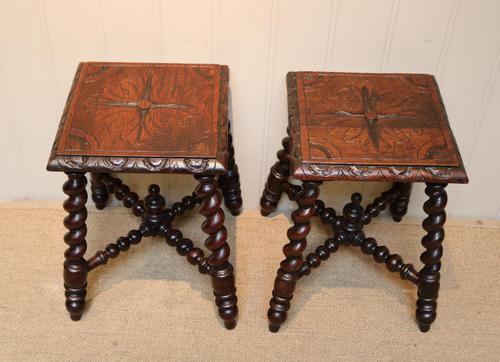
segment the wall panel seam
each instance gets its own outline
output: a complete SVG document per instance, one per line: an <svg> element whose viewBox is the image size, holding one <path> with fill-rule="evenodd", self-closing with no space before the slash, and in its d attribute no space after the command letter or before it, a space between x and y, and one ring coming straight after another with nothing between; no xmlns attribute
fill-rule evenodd
<svg viewBox="0 0 500 362"><path fill-rule="evenodd" d="M496 54L494 63L491 70L484 90L482 94L481 100L474 120L472 130L469 136L465 150L465 155L466 165L469 164L472 153L474 142L477 138L478 132L483 121L485 108L490 96L491 91L498 69L500 62L500 49L498 49Z"/></svg>
<svg viewBox="0 0 500 362"><path fill-rule="evenodd" d="M53 51L52 41L50 35L46 13L45 4L43 0L39 0L39 7L41 15L41 19L43 27L44 36L45 43L44 50L50 66L53 80L53 85L55 89L55 95L57 98L57 100L61 99L61 94L60 83L57 74L55 64L55 59ZM58 100L57 102L53 102L55 109L57 109L56 104L58 104Z"/></svg>
<svg viewBox="0 0 500 362"><path fill-rule="evenodd" d="M97 36L99 37L98 41L100 53L103 58L107 60L109 59L109 54L106 33L106 29L105 25L104 16L103 4L102 0L97 0L97 2L94 14L95 18L94 22L95 24Z"/></svg>
<svg viewBox="0 0 500 362"><path fill-rule="evenodd" d="M166 36L165 32L166 26L168 22L165 16L165 8L162 0L158 0L160 4L160 9L161 13L160 18L161 16L161 30L162 36L161 34L162 44L162 56L163 60L166 60L167 49L166 40Z"/></svg>
<svg viewBox="0 0 500 362"><path fill-rule="evenodd" d="M330 11L329 28L328 36L327 41L327 46L324 63L324 69L327 71L331 71L333 67L333 50L335 42L336 28L337 23L338 5L339 0L332 0L332 3Z"/></svg>
<svg viewBox="0 0 500 362"><path fill-rule="evenodd" d="M217 56L217 46L219 34L218 33L218 28L219 10L221 5L219 0L212 0L211 5L211 26L210 45L211 49L210 50L210 63L216 63Z"/></svg>
<svg viewBox="0 0 500 362"><path fill-rule="evenodd" d="M162 10L162 5L161 0L153 0L152 7L152 15L154 30L154 34L155 38L154 42L155 46L155 56L160 62L164 62L164 56L163 33Z"/></svg>
<svg viewBox="0 0 500 362"><path fill-rule="evenodd" d="M475 119L473 127L466 150L466 166L470 164L474 147L474 146L480 140L477 140L480 128L483 123L486 106L490 98L493 85L497 75L500 63L500 49L498 49L493 67L482 97L479 109L478 110L477 116ZM489 214L489 219L494 219L496 214L496 206L492 206L491 210ZM496 199L499 200L500 192L498 190Z"/></svg>
<svg viewBox="0 0 500 362"><path fill-rule="evenodd" d="M9 129L14 145L13 153L16 160L16 164L20 171L22 178L23 179L19 181L23 183L24 193L24 197L31 197L32 191L31 178L28 177L28 171L26 167L28 163L24 162L25 158L24 151L19 137L19 133L16 125L17 123L12 109L12 105L10 99L9 93L2 68L0 66L0 88L2 88L5 96L7 118L11 121L7 122Z"/></svg>
<svg viewBox="0 0 500 362"><path fill-rule="evenodd" d="M500 61L500 48L496 54L494 63L491 70L479 104L479 106L473 121L473 126L467 141L464 154L464 164L466 169L470 163L474 147L473 147L477 137L478 137L480 126L482 123L484 116L484 112L487 104L490 97L491 90L499 67ZM461 188L455 192L455 196L450 203L449 208L451 214L454 210L455 204L461 194L463 188Z"/></svg>
<svg viewBox="0 0 500 362"><path fill-rule="evenodd" d="M391 48L395 24L397 20L397 16L399 5L399 0L394 0L392 5L390 19L387 32L382 59L380 67L381 71L386 71L388 56Z"/></svg>
<svg viewBox="0 0 500 362"><path fill-rule="evenodd" d="M496 201L497 199L498 203L492 215L491 219L494 220L498 218L499 221L500 219L500 189L497 194Z"/></svg>
<svg viewBox="0 0 500 362"><path fill-rule="evenodd" d="M264 120L262 130L262 141L263 139L261 158L261 164L259 190L262 190L264 186L267 173L268 155L267 155L269 147L268 148L269 139L268 132L272 106L272 86L274 78L275 66L276 39L277 35L276 25L278 13L278 0L272 0L270 19L269 30L268 58L266 68L266 82L265 99Z"/></svg>
<svg viewBox="0 0 500 362"><path fill-rule="evenodd" d="M489 219L491 220L495 220L497 217L498 215L500 218L500 186L499 189L496 194L496 195L497 205L493 205L492 209L490 213Z"/></svg>
<svg viewBox="0 0 500 362"><path fill-rule="evenodd" d="M211 0L210 9L210 19L211 23L210 30L210 62L213 63L214 61L214 57L215 47L214 43L215 33L215 6L216 0Z"/></svg>
<svg viewBox="0 0 500 362"><path fill-rule="evenodd" d="M455 22L458 6L458 0L454 0L447 23L447 27L445 33L445 37L441 48L440 53L437 64L435 70L435 75L437 79L442 71L444 66L445 60L447 56L449 49L449 45L451 37Z"/></svg>

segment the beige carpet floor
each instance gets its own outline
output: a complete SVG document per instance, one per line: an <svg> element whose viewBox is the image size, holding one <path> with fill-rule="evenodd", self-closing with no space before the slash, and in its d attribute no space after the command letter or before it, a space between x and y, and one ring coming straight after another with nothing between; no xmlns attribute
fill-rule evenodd
<svg viewBox="0 0 500 362"><path fill-rule="evenodd" d="M279 263L289 221L282 213L266 219L249 210L236 219L229 216L227 223L231 238L232 260L235 264L240 312L239 324L235 330L226 331L216 316L209 278L200 274L161 239L146 239L125 254L92 272L89 277L88 308L81 321L71 322L64 308L62 280L63 228L61 221L65 214L58 203L0 203L0 361L78 361L82 360L121 361L250 361L423 360L465 360L500 361L500 224L471 221L448 223L438 317L429 334L420 333L414 321L415 288L351 246L340 251L299 282L288 321L276 335L267 331L266 313L275 272ZM383 219L368 227L367 232L416 265L421 249L419 242L422 232L418 220L405 220L398 225ZM88 255L137 226L137 220L123 208L110 208L102 212L89 208ZM185 217L177 223L186 235L198 241L205 239L198 226L202 218L194 213L195 217ZM311 248L324 240L328 230L315 222L314 231L309 239Z"/></svg>

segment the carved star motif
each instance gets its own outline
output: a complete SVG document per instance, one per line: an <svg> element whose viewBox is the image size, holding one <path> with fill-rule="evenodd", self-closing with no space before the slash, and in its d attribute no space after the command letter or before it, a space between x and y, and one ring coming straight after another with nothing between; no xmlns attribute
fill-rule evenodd
<svg viewBox="0 0 500 362"><path fill-rule="evenodd" d="M318 113L322 115L332 115L345 117L349 117L353 119L357 119L361 118L366 121L365 125L360 126L367 128L370 139L375 148L379 151L380 141L380 134L379 130L380 122L386 120L389 122L391 127L410 127L421 128L428 127L424 124L422 124L421 120L415 116L402 115L398 114L384 114L376 111L376 103L378 99L374 91L369 92L366 86L363 86L361 90L362 95L363 109L363 113L353 113L345 111L337 111ZM359 122L350 122L347 124L343 121L343 125L355 128L360 127ZM404 119L407 122L399 122ZM397 122L391 122L395 120Z"/></svg>
<svg viewBox="0 0 500 362"><path fill-rule="evenodd" d="M140 141L143 135L143 131L147 131L147 123L146 121L148 114L156 109L186 109L192 107L188 104L170 103L155 103L150 99L152 88L152 73L150 72L147 76L143 93L141 97L135 101L128 102L120 101L111 101L99 103L97 104L101 106L118 107L136 108L138 113L138 124L136 136L136 141Z"/></svg>

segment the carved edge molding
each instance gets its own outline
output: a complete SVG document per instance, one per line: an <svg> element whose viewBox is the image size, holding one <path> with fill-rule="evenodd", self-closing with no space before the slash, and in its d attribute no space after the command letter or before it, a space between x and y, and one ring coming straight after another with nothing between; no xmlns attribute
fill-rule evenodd
<svg viewBox="0 0 500 362"><path fill-rule="evenodd" d="M217 161L222 164L223 168L227 170L228 154L228 139L229 125L228 114L229 92L229 67L225 65L220 65L220 76L219 113L217 138L216 157Z"/></svg>
<svg viewBox="0 0 500 362"><path fill-rule="evenodd" d="M58 155L57 151L60 138L65 126L69 110L84 63L79 63L65 106L46 169L50 171L75 172L122 172L141 173L145 172L170 173L190 173L223 174L227 173L227 159L228 155L227 146L228 124L228 92L229 70L228 66L220 66L221 77L220 82L219 109L217 149L216 159L174 158L148 157L117 157Z"/></svg>
<svg viewBox="0 0 500 362"><path fill-rule="evenodd" d="M47 168L50 171L92 172L135 172L139 173L150 172L175 173L190 173L223 174L227 171L224 165L217 160L209 159L193 159L146 157L108 157L86 156L58 156L50 159Z"/></svg>
<svg viewBox="0 0 500 362"><path fill-rule="evenodd" d="M287 75L287 92L288 110L289 126L290 146L290 150L292 159L296 159L300 161L299 164L301 163L301 139L300 128L299 113L297 81L296 72L289 72Z"/></svg>
<svg viewBox="0 0 500 362"><path fill-rule="evenodd" d="M306 164L302 162L301 155L301 142L298 99L297 80L296 72L288 72L287 77L288 107L290 138L290 145L292 177L301 180L317 180L372 181L403 182L424 182L447 183L469 183L459 152L458 154L460 166L456 167L430 167L408 166L364 165L350 165L340 164L336 165L314 164ZM440 94L438 94L440 99L442 108L446 113ZM453 138L457 152L459 151L454 138Z"/></svg>
<svg viewBox="0 0 500 362"><path fill-rule="evenodd" d="M400 182L421 182L444 183L468 183L468 178L463 168L441 167L396 166L384 166L372 165L368 166L358 165L332 165L310 164L295 164L292 160L292 177L303 180L334 180L357 181L377 181Z"/></svg>

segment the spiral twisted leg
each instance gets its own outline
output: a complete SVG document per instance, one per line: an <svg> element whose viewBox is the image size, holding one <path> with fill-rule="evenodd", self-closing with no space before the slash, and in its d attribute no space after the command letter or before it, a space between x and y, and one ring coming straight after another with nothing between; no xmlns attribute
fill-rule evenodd
<svg viewBox="0 0 500 362"><path fill-rule="evenodd" d="M282 261L278 270L274 285L273 296L270 302L270 308L268 312L269 326L270 331L277 332L286 319L295 287L296 282L299 277L299 272L303 264L303 252L307 244L306 238L309 233L311 228L310 221L314 215L316 210L315 203L319 195L319 188L320 182L303 182L303 187L297 196L298 209L292 213L292 218L294 225L288 229L287 235L290 241L283 249L286 259Z"/></svg>
<svg viewBox="0 0 500 362"><path fill-rule="evenodd" d="M68 196L63 205L64 210L69 213L64 219L64 225L69 231L65 234L64 239L65 243L69 246L64 253L65 257L64 268L64 282L66 301L66 308L70 314L72 320L78 321L81 318L85 304L86 289L87 283L87 271L88 267L87 262L84 258L87 246L85 238L87 233L87 228L86 224L87 212L85 205L87 201L87 193L86 189L87 181L86 177L84 173L67 173L68 179L63 186L63 192Z"/></svg>
<svg viewBox="0 0 500 362"><path fill-rule="evenodd" d="M225 216L221 207L222 197L217 188L217 184L214 176L198 175L194 177L200 182L196 190L196 194L202 201L199 211L200 214L207 218L202 225L203 232L209 235L205 242L205 246L213 253L207 258L215 297L219 312L219 316L224 320L224 324L227 329L235 328L238 311L235 283L232 266L228 261L230 250L226 241L227 237L227 231L224 225Z"/></svg>
<svg viewBox="0 0 500 362"><path fill-rule="evenodd" d="M407 212L411 193L412 185L411 183L395 183L393 188L399 191L398 195L393 202L390 207L391 214L394 221L399 222L401 221L403 217Z"/></svg>
<svg viewBox="0 0 500 362"><path fill-rule="evenodd" d="M290 165L289 142L289 137L285 137L282 141L283 149L277 152L277 156L279 160L272 166L260 201L261 209L261 213L263 216L267 216L271 213L276 210L279 201L284 190L283 185L288 179L290 175Z"/></svg>
<svg viewBox="0 0 500 362"><path fill-rule="evenodd" d="M230 211L232 215L236 216L241 213L242 206L242 202L238 167L235 161L234 154L235 154L231 132L229 130L228 139L228 169L227 173L219 178L219 183L225 202L225 204Z"/></svg>
<svg viewBox="0 0 500 362"><path fill-rule="evenodd" d="M441 259L443 251L442 244L445 235L443 227L446 220L445 208L447 201L447 195L445 190L446 184L434 184L428 183L425 191L429 198L424 204L424 210L428 216L422 223L423 227L427 233L422 240L422 244L426 250L421 255L420 259L425 266L419 271L418 290L418 296L416 314L417 319L419 323L419 327L422 332L427 332L436 317L437 300L438 296L441 264Z"/></svg>
<svg viewBox="0 0 500 362"><path fill-rule="evenodd" d="M105 174L101 173L91 173L91 193L92 199L96 205L97 209L101 210L104 209L109 198L109 193L103 181Z"/></svg>

